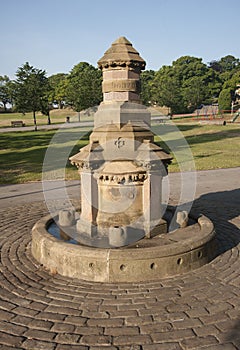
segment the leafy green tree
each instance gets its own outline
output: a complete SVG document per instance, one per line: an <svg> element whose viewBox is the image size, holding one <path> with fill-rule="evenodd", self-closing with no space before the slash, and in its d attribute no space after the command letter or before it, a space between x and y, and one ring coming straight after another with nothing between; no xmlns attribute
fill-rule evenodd
<svg viewBox="0 0 240 350"><path fill-rule="evenodd" d="M172 113L180 113L183 108L182 103L182 99L179 81L177 79L174 75L173 68L169 66L163 66L156 74L152 86L152 90L153 98L156 103L161 106L166 106L170 108Z"/></svg>
<svg viewBox="0 0 240 350"><path fill-rule="evenodd" d="M239 59L231 55L229 55L222 57L219 61L219 63L221 68L221 72L232 71L233 71L239 68L240 64L240 63Z"/></svg>
<svg viewBox="0 0 240 350"><path fill-rule="evenodd" d="M198 76L196 76L188 79L183 83L182 88L182 95L185 107L186 105L188 109L188 111L193 112L201 103L207 99L208 93L208 89L203 78Z"/></svg>
<svg viewBox="0 0 240 350"><path fill-rule="evenodd" d="M66 101L67 89L68 84L68 80L66 78L62 80L61 80L57 86L55 92L55 98L58 103L58 104L61 110L63 108Z"/></svg>
<svg viewBox="0 0 240 350"><path fill-rule="evenodd" d="M225 88L227 89L223 89L220 93L218 101L219 109L221 111L227 111L231 109L232 97L232 93L230 88Z"/></svg>
<svg viewBox="0 0 240 350"><path fill-rule="evenodd" d="M226 81L225 82L223 85L223 89L227 89L229 88L231 89L231 93L234 94L237 87L240 83L240 70L238 71L232 75L232 77Z"/></svg>
<svg viewBox="0 0 240 350"><path fill-rule="evenodd" d="M98 104L102 101L102 87L101 89L102 76L101 71L86 62L81 62L74 66L67 78L67 83L66 92L67 102L78 112L87 108L92 107Z"/></svg>
<svg viewBox="0 0 240 350"><path fill-rule="evenodd" d="M141 94L140 94L142 102L145 105L151 105L153 100L152 91L152 86L155 74L155 71L151 70L145 70L147 71L143 71L140 76L141 86Z"/></svg>
<svg viewBox="0 0 240 350"><path fill-rule="evenodd" d="M210 68L216 72L220 72L218 73L222 72L222 68L219 61L215 60L211 61L209 64L209 68Z"/></svg>
<svg viewBox="0 0 240 350"><path fill-rule="evenodd" d="M229 110L232 103L237 102L235 101L239 98L236 93L238 87L240 82L240 70L238 71L236 71L236 73L232 75L232 77L224 82L222 89L222 91L219 96L219 109L222 110Z"/></svg>
<svg viewBox="0 0 240 350"><path fill-rule="evenodd" d="M57 102L58 105L60 109L63 108L64 102L66 99L67 78L67 74L61 73L59 73L48 77L49 85L50 85L49 98L49 103Z"/></svg>
<svg viewBox="0 0 240 350"><path fill-rule="evenodd" d="M161 105L164 105L171 108L172 113L184 113L191 112L201 104L212 103L218 96L222 85L218 77L218 73L211 69L205 64L203 63L201 58L199 58L188 56L183 56L172 63L172 66L164 66L156 73L153 85L154 97L156 102Z"/></svg>
<svg viewBox="0 0 240 350"><path fill-rule="evenodd" d="M49 86L45 71L30 66L27 61L23 66L19 67L16 73L16 79L14 82L14 97L16 108L18 111L23 113L28 112L33 112L33 117L35 129L37 131L36 111L40 111L48 116L48 124L50 121L48 103L48 98Z"/></svg>
<svg viewBox="0 0 240 350"><path fill-rule="evenodd" d="M209 67L216 71L220 73L223 73L229 71L235 71L235 70L240 68L240 60L237 58L231 55L228 55L223 57L219 60L214 60L209 63Z"/></svg>
<svg viewBox="0 0 240 350"><path fill-rule="evenodd" d="M4 75L5 76L0 76L0 101L3 105L4 106L4 110L7 111L7 103L11 103L12 101L11 86L11 82L8 76Z"/></svg>
<svg viewBox="0 0 240 350"><path fill-rule="evenodd" d="M218 73L219 80L221 81L221 88L219 92L225 87L223 86L227 81L232 79L233 75L235 75L239 70L240 72L240 60L237 58L231 55L227 55L216 61L212 61L209 63L209 67L213 70Z"/></svg>
<svg viewBox="0 0 240 350"><path fill-rule="evenodd" d="M205 81L207 85L208 89L208 99L205 100L205 103L216 103L218 99L219 93L221 92L223 83L222 82L219 72L211 68L209 68L208 71Z"/></svg>

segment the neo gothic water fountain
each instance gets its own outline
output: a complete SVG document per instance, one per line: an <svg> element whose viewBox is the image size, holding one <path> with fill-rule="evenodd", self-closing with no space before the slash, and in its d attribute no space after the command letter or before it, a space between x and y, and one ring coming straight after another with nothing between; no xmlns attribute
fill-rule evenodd
<svg viewBox="0 0 240 350"><path fill-rule="evenodd" d="M77 167L80 175L81 196L80 211L77 218L74 210L63 209L53 216L46 217L37 222L32 231L32 255L48 269L63 275L87 280L105 282L134 282L146 280L153 280L185 272L201 266L211 260L215 255L215 234L213 225L210 220L202 216L195 220L188 216L188 212L179 212L176 217L181 227L168 233L170 211L165 216L162 201L162 179L167 176L168 165L171 161L171 156L154 142L154 134L151 129L151 117L148 109L140 103L140 73L145 67L145 62L127 39L120 36L105 53L97 64L103 73L103 99L94 118L94 128L87 145L70 158L71 163ZM57 234L51 235L51 226L54 220L57 224Z"/></svg>

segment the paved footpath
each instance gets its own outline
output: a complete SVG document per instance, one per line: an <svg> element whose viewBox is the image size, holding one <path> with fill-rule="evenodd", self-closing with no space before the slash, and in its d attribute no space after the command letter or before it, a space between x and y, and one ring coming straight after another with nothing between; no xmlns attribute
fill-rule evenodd
<svg viewBox="0 0 240 350"><path fill-rule="evenodd" d="M74 121L76 122L66 123L60 123L58 124L56 123L48 125L38 125L37 128L39 130L57 130L61 128L65 128L70 129L68 128L73 128L81 126L82 127L87 126L91 126L93 125L93 121L84 121L78 122ZM17 127L4 127L0 128L0 133L13 132L19 132L34 131L35 129L36 128L32 125L33 126Z"/></svg>
<svg viewBox="0 0 240 350"><path fill-rule="evenodd" d="M190 349L229 350L240 349L240 229L240 201L239 178L240 168L223 170L198 172L198 184L193 209L210 217L215 224L219 246L218 256L209 264L192 272L155 282L110 284L94 283L51 275L31 257L31 228L38 219L47 213L39 183L5 186L0 187L1 197L0 215L1 219L0 243L1 247L0 278L0 349L59 350L174 350ZM178 174L170 174L171 190L170 197L172 204L176 203L179 190ZM77 182L69 182L68 187L70 197L75 198Z"/></svg>

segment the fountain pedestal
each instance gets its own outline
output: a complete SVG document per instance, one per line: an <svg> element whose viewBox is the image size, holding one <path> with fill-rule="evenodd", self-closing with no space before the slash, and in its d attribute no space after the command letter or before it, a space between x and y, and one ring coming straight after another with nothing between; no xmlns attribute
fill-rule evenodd
<svg viewBox="0 0 240 350"><path fill-rule="evenodd" d="M123 227L127 226L136 230L141 230L142 235L149 238L160 233L167 232L166 225L162 218L163 213L162 206L162 178L167 175L167 166L171 161L171 156L154 143L154 135L151 130L150 114L145 106L141 105L140 98L140 71L145 68L145 62L127 39L122 37L113 43L111 47L98 62L99 67L103 72L103 101L100 105L94 119L94 128L90 138L90 144L81 149L79 153L70 158L72 164L78 167L81 180L81 205L82 211L77 229L91 236L109 236L109 229L113 226ZM132 230L126 230L128 234Z"/></svg>
<svg viewBox="0 0 240 350"><path fill-rule="evenodd" d="M162 180L167 174L167 168L172 159L170 155L154 143L154 135L151 130L150 113L140 102L140 73L145 67L145 62L127 39L122 37L113 43L98 63L103 73L103 100L95 116L94 127L88 145L82 148L80 152L70 158L71 163L79 169L81 189L80 218L76 223L70 214L64 212L54 217L48 216L38 221L32 231L32 254L45 268L65 276L99 282L138 282L155 280L187 272L205 264L214 258L216 254L214 226L207 217L191 218L186 212L176 215L180 228L167 234L167 221L163 219L162 188ZM168 217L171 222L175 216L168 207ZM59 223L60 218L60 230L53 222ZM70 236L73 242L67 241Z"/></svg>

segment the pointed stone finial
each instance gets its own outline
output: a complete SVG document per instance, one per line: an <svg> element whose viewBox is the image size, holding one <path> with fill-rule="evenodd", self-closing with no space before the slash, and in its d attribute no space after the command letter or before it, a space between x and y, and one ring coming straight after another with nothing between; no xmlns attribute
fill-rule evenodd
<svg viewBox="0 0 240 350"><path fill-rule="evenodd" d="M143 59L132 45L129 40L122 36L112 43L111 47L107 50L102 58L98 62L98 66L103 72L103 81L102 88L104 101L125 101L140 102L140 72L145 69L146 62Z"/></svg>
<svg viewBox="0 0 240 350"><path fill-rule="evenodd" d="M108 69L111 67L128 67L131 69L139 71L144 70L146 63L136 50L132 45L129 40L122 36L112 43L111 47L107 50L102 58L98 61L98 65L100 69Z"/></svg>
<svg viewBox="0 0 240 350"><path fill-rule="evenodd" d="M132 45L131 43L126 37L122 36L123 37L120 37L113 42L112 45L121 44L128 44Z"/></svg>

